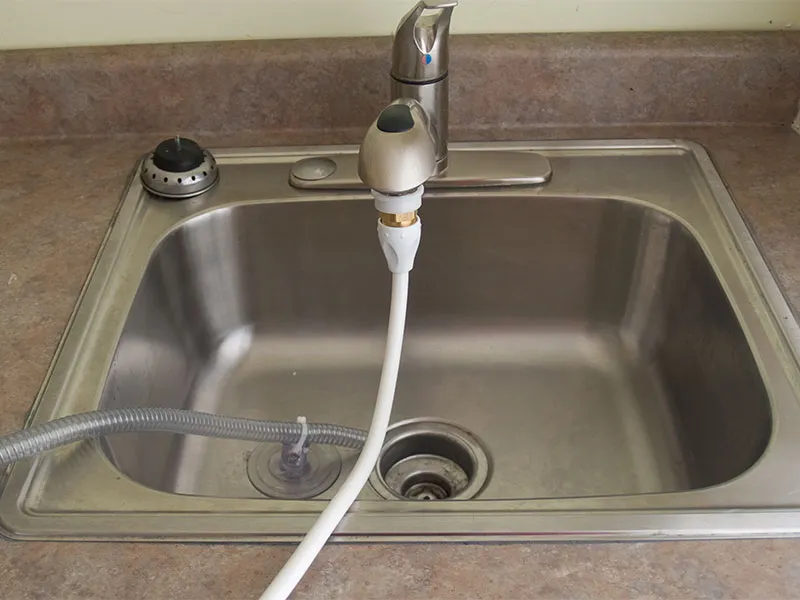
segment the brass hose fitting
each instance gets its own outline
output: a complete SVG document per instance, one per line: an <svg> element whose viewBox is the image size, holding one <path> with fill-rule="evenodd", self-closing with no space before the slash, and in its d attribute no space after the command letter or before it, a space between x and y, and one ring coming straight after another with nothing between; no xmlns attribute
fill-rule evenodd
<svg viewBox="0 0 800 600"><path fill-rule="evenodd" d="M379 218L381 223L386 226L389 227L401 228L408 227L416 223L418 219L417 211L395 214L379 212Z"/></svg>

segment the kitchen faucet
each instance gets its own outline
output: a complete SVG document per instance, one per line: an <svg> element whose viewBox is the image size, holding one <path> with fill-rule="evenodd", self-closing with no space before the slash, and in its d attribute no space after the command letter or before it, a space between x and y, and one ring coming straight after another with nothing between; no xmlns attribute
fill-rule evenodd
<svg viewBox="0 0 800 600"><path fill-rule="evenodd" d="M426 130L433 142L434 160L433 172L420 179L427 189L443 189L542 185L549 181L552 173L550 162L543 154L511 148L491 151L464 151L456 147L448 151L449 91L449 42L451 17L458 0L420 0L400 21L394 33L390 73L392 102L369 128L359 157L352 153L307 157L296 162L290 169L289 184L300 189L357 190L372 189L387 195L401 194L411 190L397 188L397 184L405 185L408 180L418 179L427 161L428 144L422 132ZM413 175L400 166L413 163L417 165ZM382 126L379 121L401 129L393 132ZM403 122L414 123L413 131L405 129Z"/></svg>

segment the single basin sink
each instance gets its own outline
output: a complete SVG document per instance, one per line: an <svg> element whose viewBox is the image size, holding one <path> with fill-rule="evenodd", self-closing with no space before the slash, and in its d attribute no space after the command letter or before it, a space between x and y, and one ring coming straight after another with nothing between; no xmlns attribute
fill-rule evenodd
<svg viewBox="0 0 800 600"><path fill-rule="evenodd" d="M455 145L454 152L512 149L541 153L550 160L554 176L547 186L428 192L422 210L424 236L412 278L406 341L389 442L372 482L339 529L338 540L587 539L783 535L800 533L797 456L800 427L796 322L704 150L690 142L650 141ZM389 275L375 238L375 215L367 193L294 190L286 181L296 160L319 154L352 155L354 148L219 150L220 184L191 201L158 201L132 179L34 410L31 424L96 408L166 406L263 419L327 422L367 428L377 388L388 311ZM258 482L258 444L144 432L78 444L14 466L0 498L0 519L7 535L18 538L87 538L292 540L305 531L348 472L357 453L340 449L341 474L313 499L271 499ZM456 471L430 467L427 478L402 466L421 456L455 463Z"/></svg>

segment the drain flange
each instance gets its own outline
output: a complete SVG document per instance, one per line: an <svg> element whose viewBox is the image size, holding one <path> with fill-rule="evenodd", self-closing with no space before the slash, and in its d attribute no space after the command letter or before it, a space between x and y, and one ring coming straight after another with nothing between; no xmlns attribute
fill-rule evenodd
<svg viewBox="0 0 800 600"><path fill-rule="evenodd" d="M387 499L426 500L467 499L475 497L483 488L489 476L490 466L488 456L479 440L471 433L451 423L436 419L413 419L398 423L390 428L375 469L370 478L370 483L377 493Z"/></svg>

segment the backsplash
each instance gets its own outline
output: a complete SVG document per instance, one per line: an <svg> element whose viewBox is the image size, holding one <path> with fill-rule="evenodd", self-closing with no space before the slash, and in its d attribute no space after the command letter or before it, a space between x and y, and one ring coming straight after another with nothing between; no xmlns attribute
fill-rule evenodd
<svg viewBox="0 0 800 600"><path fill-rule="evenodd" d="M144 45L0 52L0 137L49 137L140 133L327 132L330 138L352 141L389 100L389 37ZM451 127L456 137L503 128L607 126L619 124L790 124L795 117L800 89L800 32L684 33L598 33L453 36L451 51Z"/></svg>

